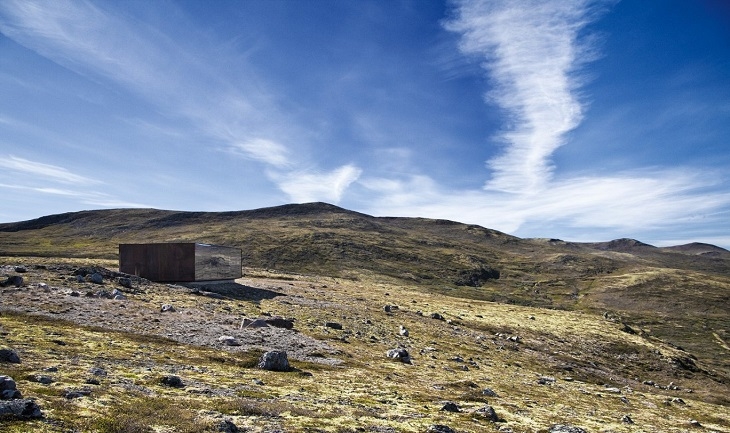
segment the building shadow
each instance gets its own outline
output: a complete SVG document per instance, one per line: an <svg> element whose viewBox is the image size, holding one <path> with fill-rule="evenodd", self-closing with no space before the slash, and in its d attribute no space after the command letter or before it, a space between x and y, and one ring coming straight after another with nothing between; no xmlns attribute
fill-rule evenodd
<svg viewBox="0 0 730 433"><path fill-rule="evenodd" d="M265 300L272 299L279 296L285 296L285 294L270 290L253 287L237 283L233 281L221 281L219 282L204 282L186 283L185 286L191 288L194 294L219 299L226 299L253 302L258 302Z"/></svg>

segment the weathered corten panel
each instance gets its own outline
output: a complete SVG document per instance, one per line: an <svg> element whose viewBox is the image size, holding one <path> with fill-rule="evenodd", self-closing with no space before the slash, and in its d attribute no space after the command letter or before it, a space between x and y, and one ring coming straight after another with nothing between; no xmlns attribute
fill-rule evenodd
<svg viewBox="0 0 730 433"><path fill-rule="evenodd" d="M234 279L242 277L241 258L241 250L236 248L196 243L154 243L150 244L119 244L119 267L121 272L142 277L153 281L164 282L185 282Z"/></svg>

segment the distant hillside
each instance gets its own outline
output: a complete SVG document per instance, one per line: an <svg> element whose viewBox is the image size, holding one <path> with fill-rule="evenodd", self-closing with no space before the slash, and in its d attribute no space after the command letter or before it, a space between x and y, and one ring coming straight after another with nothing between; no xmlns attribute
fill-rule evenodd
<svg viewBox="0 0 730 433"><path fill-rule="evenodd" d="M698 244L659 248L632 239L621 239L599 243L579 243L550 239L522 239L479 226L434 219L374 217L323 203L310 203L233 212L185 212L149 209L120 209L87 211L48 216L29 221L0 224L0 256L38 256L116 259L120 243L192 241L241 247L245 272L261 270L354 280L364 277L444 295L548 308L592 311L644 327L655 335L685 346L718 352L717 360L726 355L712 333L730 329L730 252L712 245Z"/></svg>

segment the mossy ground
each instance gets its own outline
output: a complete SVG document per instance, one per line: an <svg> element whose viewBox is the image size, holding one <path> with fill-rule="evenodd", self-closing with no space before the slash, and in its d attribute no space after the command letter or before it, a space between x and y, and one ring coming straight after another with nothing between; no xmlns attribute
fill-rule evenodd
<svg viewBox="0 0 730 433"><path fill-rule="evenodd" d="M0 373L14 377L24 397L35 399L44 412L44 419L32 421L0 420L0 430L11 432L213 432L225 417L251 432L387 431L424 432L431 424L444 424L460 432L495 431L546 432L552 424L572 424L593 432L683 432L693 430L689 420L697 420L707 431L730 432L730 388L725 377L706 370L702 354L697 354L696 372L675 361L691 355L648 335L625 333L620 323L589 312L552 310L495 303L433 294L353 270L353 278L316 277L249 269L242 286L275 291L280 295L252 300L226 298L213 300L157 284L129 294L124 307L126 320L137 321L128 333L99 324L93 327L59 319L59 311L48 311L41 316L13 311L21 292L0 289L0 332L3 344L19 351L22 364L0 364ZM182 310L208 311L200 326L243 312L277 315L295 319L295 328L301 336L321 340L334 349L340 365L292 360L292 372L267 372L254 367L261 351L186 344L156 334L152 321L162 314L150 307L171 301ZM27 274L28 298L53 308L53 301L31 287L39 282L60 286L68 283L49 271ZM385 358L385 351L400 346L406 348L414 360L410 365ZM61 262L57 259L4 258L0 264L48 265ZM504 421L493 424L473 411L489 403ZM170 373L182 377L184 388L162 386L159 378ZM90 389L90 395L70 400L62 396L65 390ZM440 410L446 400L459 404L460 414ZM56 381L46 386L33 380L39 374L49 375ZM72 259L62 261L70 266L87 265L91 262ZM324 322L339 322L343 330L325 327ZM107 375L93 376L92 367L102 368ZM483 395L485 387L496 391L497 398ZM398 334L400 325L408 329L409 337ZM635 424L622 423L622 416L629 415ZM431 319L431 313L439 313L445 320ZM385 313L385 304L399 307ZM88 379L98 379L99 385L88 384ZM93 261L111 268L112 263ZM68 296L54 290L52 296ZM666 389L671 382L679 389ZM650 380L659 386L643 384Z"/></svg>

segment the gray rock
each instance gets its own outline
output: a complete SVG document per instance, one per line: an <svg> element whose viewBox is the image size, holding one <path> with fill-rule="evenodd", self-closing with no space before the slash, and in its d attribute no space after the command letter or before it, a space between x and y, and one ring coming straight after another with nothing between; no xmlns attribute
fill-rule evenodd
<svg viewBox="0 0 730 433"><path fill-rule="evenodd" d="M235 337L231 336L220 336L218 340L225 345L230 346L238 346L242 345L240 343Z"/></svg>
<svg viewBox="0 0 730 433"><path fill-rule="evenodd" d="M428 433L456 433L454 430L449 427L445 425L437 424L433 424L435 425L430 425L427 430Z"/></svg>
<svg viewBox="0 0 730 433"><path fill-rule="evenodd" d="M45 375L34 375L36 376L32 376L31 380L46 385L53 383L54 381L52 377Z"/></svg>
<svg viewBox="0 0 730 433"><path fill-rule="evenodd" d="M19 287L23 286L24 282L23 277L16 275L8 277L5 281L1 282L0 283L0 287L5 287L12 286Z"/></svg>
<svg viewBox="0 0 730 433"><path fill-rule="evenodd" d="M498 395L495 391L490 388L486 388L482 390L482 395L489 397L498 397Z"/></svg>
<svg viewBox="0 0 730 433"><path fill-rule="evenodd" d="M132 280L129 278L124 277L120 277L118 280L119 284L123 287L132 289Z"/></svg>
<svg viewBox="0 0 730 433"><path fill-rule="evenodd" d="M537 381L538 384L543 385L550 385L554 384L556 380L555 379L554 377L544 376L545 377L540 377Z"/></svg>
<svg viewBox="0 0 730 433"><path fill-rule="evenodd" d="M261 356L257 365L258 368L271 371L288 371L291 369L288 360L287 353L284 351L270 351L265 353Z"/></svg>
<svg viewBox="0 0 730 433"><path fill-rule="evenodd" d="M335 322L325 322L325 327L338 330L342 330L343 329L343 325L341 323Z"/></svg>
<svg viewBox="0 0 730 433"><path fill-rule="evenodd" d="M8 348L0 348L0 362L11 363L21 363L20 359L16 351Z"/></svg>
<svg viewBox="0 0 730 433"><path fill-rule="evenodd" d="M273 327L288 329L293 329L294 325L294 320L285 318L282 317L277 316L273 317L264 319L265 323Z"/></svg>
<svg viewBox="0 0 730 433"><path fill-rule="evenodd" d="M170 304L163 304L160 311L163 312L175 312L175 308Z"/></svg>
<svg viewBox="0 0 730 433"><path fill-rule="evenodd" d="M401 361L401 362L410 364L411 360L410 356L407 350L403 348L392 349L387 351L386 354L388 358L396 359Z"/></svg>
<svg viewBox="0 0 730 433"><path fill-rule="evenodd" d="M452 402L446 402L440 410L442 411L453 412L457 413L461 411L459 407L456 403Z"/></svg>
<svg viewBox="0 0 730 433"><path fill-rule="evenodd" d="M622 422L628 424L634 424L634 422L630 416L628 415L624 415L622 418Z"/></svg>
<svg viewBox="0 0 730 433"><path fill-rule="evenodd" d="M62 394L63 397L70 400L85 397L90 395L92 391L89 389L84 388L84 389L73 390L71 389L66 389Z"/></svg>
<svg viewBox="0 0 730 433"><path fill-rule="evenodd" d="M25 266L19 265L21 266L17 266L14 268L15 272L20 273L25 273L27 272L27 268Z"/></svg>
<svg viewBox="0 0 730 433"><path fill-rule="evenodd" d="M87 275L88 281L93 283L96 284L103 284L103 276L99 273L94 273Z"/></svg>
<svg viewBox="0 0 730 433"><path fill-rule="evenodd" d="M76 275L76 281L80 283L86 282L85 281L85 280L84 276L80 275Z"/></svg>
<svg viewBox="0 0 730 433"><path fill-rule="evenodd" d="M95 376L107 376L107 371L102 368L98 367L93 367L89 369L89 373Z"/></svg>
<svg viewBox="0 0 730 433"><path fill-rule="evenodd" d="M476 414L481 416L492 422L498 422L501 420L500 419L493 408L489 405L485 405L485 406L476 410L475 413Z"/></svg>
<svg viewBox="0 0 730 433"><path fill-rule="evenodd" d="M22 398L22 394L16 389L12 390L6 390L0 391L0 400L9 400L20 399Z"/></svg>
<svg viewBox="0 0 730 433"><path fill-rule="evenodd" d="M229 419L225 419L221 421L220 421L217 426L217 430L218 432L227 433L239 433L240 431L236 424L234 423Z"/></svg>
<svg viewBox="0 0 730 433"><path fill-rule="evenodd" d="M408 337L409 336L409 332L404 326L400 325L399 330L399 334L402 336Z"/></svg>
<svg viewBox="0 0 730 433"><path fill-rule="evenodd" d="M17 400L0 401L0 419L5 418L32 419L42 418L42 413L39 406L34 401L27 399L15 399Z"/></svg>
<svg viewBox="0 0 730 433"><path fill-rule="evenodd" d="M161 384L166 386L179 388L184 386L182 381L180 377L175 375L166 375L161 378L160 381Z"/></svg>
<svg viewBox="0 0 730 433"><path fill-rule="evenodd" d="M557 424L550 427L549 433L587 433L587 431L581 428L573 426Z"/></svg>

